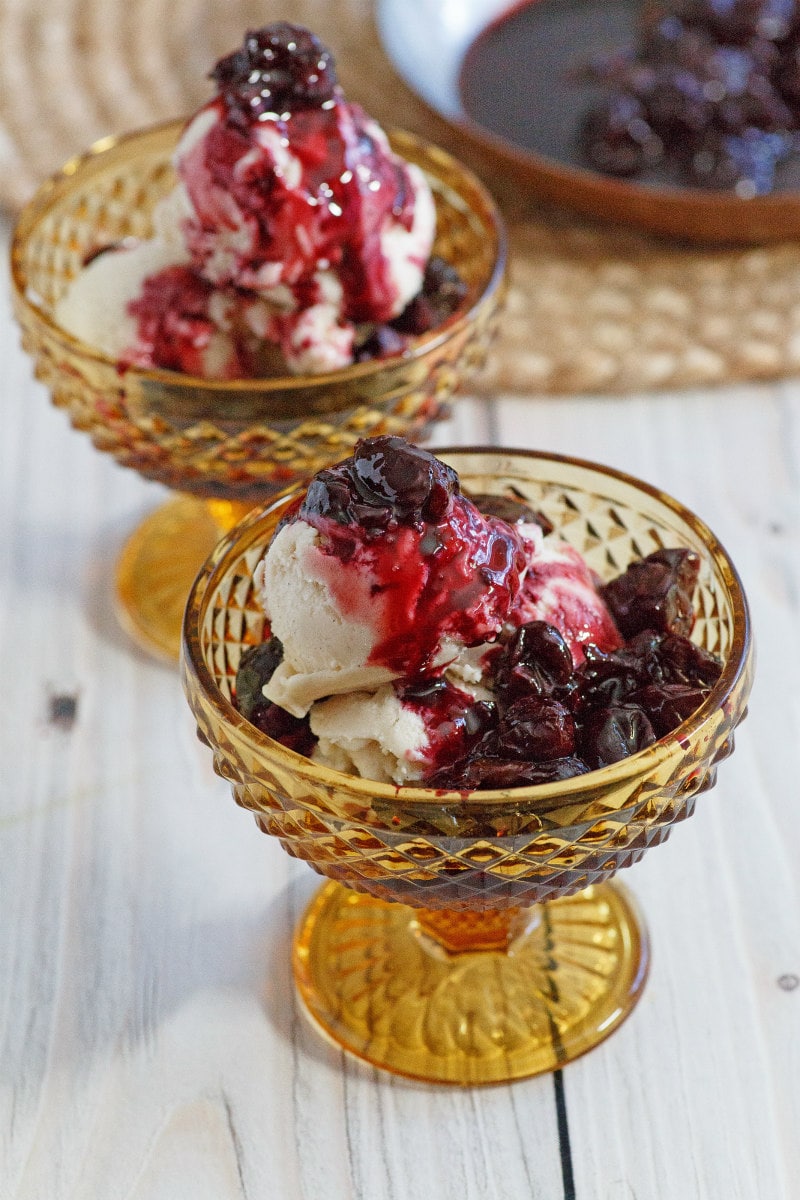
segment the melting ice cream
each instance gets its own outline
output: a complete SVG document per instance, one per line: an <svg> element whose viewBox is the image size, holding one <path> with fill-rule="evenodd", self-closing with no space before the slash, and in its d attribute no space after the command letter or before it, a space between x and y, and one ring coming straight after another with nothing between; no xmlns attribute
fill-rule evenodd
<svg viewBox="0 0 800 1200"><path fill-rule="evenodd" d="M719 664L690 642L691 596L700 566L696 554L681 549L656 552L607 585L600 584L578 552L559 537L541 515L510 499L466 496L452 467L396 437L363 440L349 459L319 473L282 520L256 572L256 585L269 625L269 640L244 656L237 683L238 707L262 730L328 766L380 781L472 788L543 782L579 774L643 748L684 719L701 701L719 672Z"/></svg>
<svg viewBox="0 0 800 1200"><path fill-rule="evenodd" d="M154 236L145 242L108 247L86 265L57 307L56 318L65 329L124 364L172 369L213 378L249 377L278 372L319 373L349 365L373 330L398 317L423 288L435 231L435 207L425 174L393 152L381 127L341 93L330 51L308 30L281 22L247 34L242 48L220 60L212 73L218 91L186 125L173 157L178 183L154 213Z"/></svg>

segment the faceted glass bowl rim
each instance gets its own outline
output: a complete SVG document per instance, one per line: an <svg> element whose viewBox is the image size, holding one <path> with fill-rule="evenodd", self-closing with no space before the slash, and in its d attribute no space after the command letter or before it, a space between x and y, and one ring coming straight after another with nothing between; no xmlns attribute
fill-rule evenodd
<svg viewBox="0 0 800 1200"><path fill-rule="evenodd" d="M480 307L499 290L505 275L508 257L506 228L496 204L488 190L472 172L448 152L409 131L391 129L386 132L396 150L402 154L404 147L425 157L424 171L437 178L436 165L460 180L475 200L468 209L477 218L493 248L493 265L483 286L466 309L460 310L441 327L413 339L411 345L400 354L355 363L335 371L310 375L277 375L251 379L213 380L168 370L131 367L118 374L121 387L126 379L167 385L171 388L235 395L245 393L303 393L363 380L395 369L406 372L410 365L424 361L473 322ZM187 121L183 118L156 124L120 135L103 137L82 153L71 158L41 186L20 213L12 235L11 254L12 285L18 304L36 319L46 331L77 356L116 370L116 360L67 332L52 318L48 307L28 291L23 263L25 244L40 222L48 215L51 205L102 161L107 152L131 149L151 138L176 142ZM391 379L386 380L384 391L391 391ZM345 398L334 407L348 407Z"/></svg>
<svg viewBox="0 0 800 1200"><path fill-rule="evenodd" d="M294 489L265 508L253 511L219 543L193 583L185 611L181 652L181 668L187 681L196 684L223 724L235 727L254 758L266 757L298 776L362 799L367 807L377 799L387 808L406 812L419 805L431 809L459 806L472 812L514 805L515 809L533 812L567 807L572 799L591 790L602 793L637 776L645 777L675 753L676 745L695 735L713 712L724 705L747 668L753 650L749 609L741 579L727 552L706 524L682 503L656 487L620 470L580 458L531 450L473 446L436 447L435 453L446 458L448 454L506 456L569 466L599 474L651 497L674 513L695 532L725 581L734 615L730 649L721 674L705 701L677 728L642 751L600 769L559 782L514 788L459 791L380 783L326 768L292 751L262 733L235 709L218 687L206 663L198 633L208 597L242 550L241 541L269 515L290 503L303 489Z"/></svg>

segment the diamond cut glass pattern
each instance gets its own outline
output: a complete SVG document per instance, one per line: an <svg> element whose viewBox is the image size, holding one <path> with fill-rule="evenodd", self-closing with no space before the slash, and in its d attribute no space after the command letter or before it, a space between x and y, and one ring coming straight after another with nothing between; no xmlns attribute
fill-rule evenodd
<svg viewBox="0 0 800 1200"><path fill-rule="evenodd" d="M118 370L116 364L60 330L53 320L53 307L89 253L125 238L149 236L151 209L175 182L169 159L183 123L176 122L101 143L68 165L37 193L20 218L12 246L13 300L25 347L35 360L37 376L50 388L54 404L67 410L74 427L90 434L96 446L140 473L186 493L261 502L347 455L359 437L383 434L419 437L445 413L445 404L462 380L486 359L505 285L505 237L497 210L481 183L446 153L402 131L390 135L396 151L422 168L431 184L437 208L436 253L458 267L469 293L456 315L441 328L415 340L405 355L356 365L327 375L213 383L164 371Z"/></svg>
<svg viewBox="0 0 800 1200"><path fill-rule="evenodd" d="M431 185L437 209L436 253L457 267L468 289L461 307L442 327L416 339L401 356L357 364L325 375L213 382L167 371L119 370L116 363L61 330L54 322L54 306L89 254L125 238L150 236L152 208L175 183L170 158L183 124L176 122L115 139L106 139L43 185L21 214L13 239L11 256L14 309L37 374L77 430L88 433L96 447L122 464L183 494L149 516L132 535L117 562L116 589L120 620L136 641L156 657L177 660L183 610L190 583L218 538L249 508L306 481L320 469L348 455L359 437L391 433L419 440L447 411L451 395L486 358L505 290L506 236L495 204L478 180L447 154L405 132L390 135L396 150L422 168ZM232 511L220 519L223 503Z"/></svg>
<svg viewBox="0 0 800 1200"><path fill-rule="evenodd" d="M737 574L725 552L704 524L672 499L628 476L580 461L526 452L461 450L438 453L458 470L465 491L515 494L543 513L606 580L657 547L688 546L702 557L694 639L724 659L723 673L705 703L671 735L619 763L558 784L462 794L376 784L322 768L269 740L240 716L229 702L242 649L262 637L263 627L251 575L288 501L247 519L218 548L195 584L185 616L183 682L201 737L214 747L215 768L232 783L235 800L291 853L331 880L312 905L295 939L295 972L306 1005L324 1029L357 1055L401 1073L431 1080L473 1083L515 1078L559 1065L599 1042L631 1010L646 977L647 943L630 900L608 879L668 837L674 825L692 814L698 794L714 784L716 765L731 752L733 729L744 713L754 668L747 605ZM360 965L343 966L338 947L351 944L355 929L371 949ZM464 1044L458 1032L473 1005L476 1022ZM375 988L366 1019L362 988ZM527 932L516 934L520 913L527 914ZM419 1031L436 1028L435 1047ZM398 1011L383 1011L390 992ZM412 1013L412 995L425 1011Z"/></svg>

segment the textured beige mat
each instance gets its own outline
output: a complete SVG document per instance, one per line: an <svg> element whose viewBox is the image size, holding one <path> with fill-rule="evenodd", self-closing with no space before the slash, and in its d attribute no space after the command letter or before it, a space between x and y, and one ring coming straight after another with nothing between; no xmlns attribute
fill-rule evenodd
<svg viewBox="0 0 800 1200"><path fill-rule="evenodd" d="M480 389L519 392L623 391L790 376L800 371L800 243L782 243L759 249L706 250L679 246L542 207L493 169L483 172L501 203L510 227L512 287L506 316L491 364L480 380ZM294 19L315 29L332 46L346 91L385 124L407 127L449 148L480 172L484 165L459 142L458 134L422 104L394 73L378 40L368 0L70 0L0 0L0 202L13 209L26 201L39 181L97 138L186 112L211 94L207 74L217 57L238 45L244 30L278 18Z"/></svg>

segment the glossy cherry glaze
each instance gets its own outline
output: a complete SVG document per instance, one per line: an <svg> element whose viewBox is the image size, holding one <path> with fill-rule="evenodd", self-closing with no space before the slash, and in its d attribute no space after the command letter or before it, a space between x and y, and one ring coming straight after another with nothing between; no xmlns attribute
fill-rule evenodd
<svg viewBox="0 0 800 1200"><path fill-rule="evenodd" d="M694 619L691 598L700 566L696 554L686 549L661 550L630 565L626 572L593 592L597 603L586 618L585 629L595 631L591 640L569 642L552 620L519 620L522 576L536 574L536 549L522 534L536 515L509 496L498 505L517 525L481 512L462 492L455 472L431 454L395 437L361 441L352 457L316 476L302 500L290 508L283 523L304 520L318 530L331 567L326 582L339 610L346 616L353 601L348 572L368 572L382 601L383 622L369 661L392 669L397 699L421 716L428 735L425 786L466 790L526 785L568 778L616 761L646 747L673 729L702 703L721 670L719 662L688 639ZM237 680L237 705L263 731L306 754L315 743L305 718L280 735L281 719L260 694L282 656L281 644L274 638L244 655ZM481 656L482 686L489 698L479 698L445 678L446 663L435 658L445 633L467 647L489 642ZM581 578L567 625L581 620Z"/></svg>
<svg viewBox="0 0 800 1200"><path fill-rule="evenodd" d="M252 335L232 329L225 339L225 351L215 366L211 367L214 343L221 335L210 311L215 288L191 267L181 264L168 267L144 279L139 295L128 304L128 312L137 322L136 346L120 358L120 371L132 366L148 367L155 364L164 369L179 371L197 376L229 379L253 377L259 373L259 362Z"/></svg>
<svg viewBox="0 0 800 1200"><path fill-rule="evenodd" d="M356 361L402 354L412 338L444 324L462 304L467 290L456 270L439 258L416 260L412 249L407 266L422 273L422 289L399 314L398 267L387 254L398 230L412 230L420 180L405 161L392 152L380 128L355 104L348 104L338 84L332 54L312 32L282 21L248 33L241 48L219 61L211 74L219 92L187 123L174 162L190 204L179 226L191 261L151 275L128 310L137 322L136 344L123 365L156 366L205 377L231 379L280 374L286 367L270 349L276 342L296 356L311 353L327 339ZM319 315L298 324L298 313Z"/></svg>
<svg viewBox="0 0 800 1200"><path fill-rule="evenodd" d="M287 22L276 23L247 33L241 48L219 60L211 74L230 114L231 123L239 123L246 133L253 120L264 114L317 106L333 98L337 82L335 65L331 54L318 37L306 29Z"/></svg>
<svg viewBox="0 0 800 1200"><path fill-rule="evenodd" d="M221 92L189 124L183 150L179 147L177 166L196 214L185 226L187 243L195 264L211 263L218 270L216 230L224 227L233 206L247 233L247 256L253 272L253 283L248 278L248 261L236 265L237 279L254 287L260 264L280 264L280 281L292 291L296 304L302 309L325 300L318 277L320 269L334 269L344 290L342 315L352 321L387 321L396 315L397 287L381 240L388 219L410 230L414 216L415 188L407 164L390 151L376 125L357 104L348 104L338 86L330 53L307 31L283 22L247 36L244 49L225 59L213 73Z"/></svg>
<svg viewBox="0 0 800 1200"><path fill-rule="evenodd" d="M352 572L371 578L371 595L380 599L381 621L369 662L387 667L404 679L413 680L430 671L445 636L469 647L497 636L512 611L526 566L523 536L514 528L495 517L485 517L461 491L455 472L429 453L393 436L360 441L351 459L316 475L296 515L318 530L329 566L326 582L341 614L359 619L353 608Z"/></svg>

